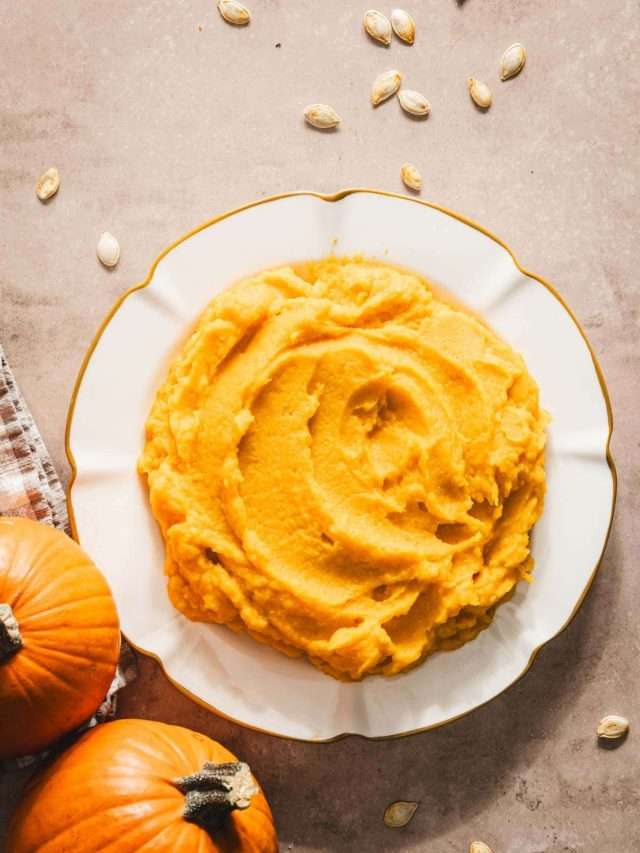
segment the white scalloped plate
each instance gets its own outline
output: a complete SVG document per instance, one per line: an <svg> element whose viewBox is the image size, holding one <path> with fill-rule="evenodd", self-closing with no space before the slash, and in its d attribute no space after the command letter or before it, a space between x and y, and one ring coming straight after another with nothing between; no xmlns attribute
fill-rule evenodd
<svg viewBox="0 0 640 853"><path fill-rule="evenodd" d="M615 500L615 473L608 450L612 420L606 390L592 352L576 321L550 285L520 269L509 249L486 231L457 215L415 199L359 189L328 196L300 192L256 202L216 219L178 241L157 260L145 282L127 293L107 317L82 366L71 403L67 428L67 452L75 475L71 494L77 537L107 575L118 604L123 631L136 647L157 657L174 683L196 700L237 722L274 734L309 740L327 740L349 732L371 737L395 736L442 725L495 697L527 670L537 650L567 624L585 595L604 551ZM535 581L532 585L520 584L512 600L500 607L491 627L458 651L433 654L419 667L394 678L371 677L354 684L339 683L302 660L295 660L223 627L190 622L172 607L165 592L162 539L149 510L145 485L135 472L143 440L143 426L157 388L192 324L213 296L244 275L275 265L332 254L362 253L414 269L483 315L494 329L521 352L540 387L543 406L552 414L547 455L548 490L545 511L534 532Z"/></svg>

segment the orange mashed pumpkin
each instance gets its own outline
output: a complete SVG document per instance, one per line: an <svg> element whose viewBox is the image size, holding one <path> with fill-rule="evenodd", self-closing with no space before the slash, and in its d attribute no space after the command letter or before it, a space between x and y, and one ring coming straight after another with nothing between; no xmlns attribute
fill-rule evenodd
<svg viewBox="0 0 640 853"><path fill-rule="evenodd" d="M140 469L148 478L151 506L165 539L169 598L190 619L227 625L291 655L305 654L314 665L339 679L358 679L369 673L398 674L435 650L460 646L489 624L496 606L532 571L529 535L543 508L546 414L540 409L538 390L521 357L474 316L444 301L418 275L376 262L331 258L318 262L266 271L235 284L211 302L157 394L148 422Z"/></svg>

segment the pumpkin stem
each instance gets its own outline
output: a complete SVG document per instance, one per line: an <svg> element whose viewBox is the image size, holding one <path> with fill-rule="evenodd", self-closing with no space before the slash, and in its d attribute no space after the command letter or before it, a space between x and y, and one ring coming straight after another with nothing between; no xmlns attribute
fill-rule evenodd
<svg viewBox="0 0 640 853"><path fill-rule="evenodd" d="M13 613L11 606L7 603L0 603L0 663L5 661L13 654L19 650L23 645L18 623Z"/></svg>
<svg viewBox="0 0 640 853"><path fill-rule="evenodd" d="M245 809L250 806L252 798L259 790L251 774L249 766L243 762L215 763L206 762L200 772L177 779L174 784L185 796L184 819L200 826L211 834L220 828L230 813L236 809Z"/></svg>

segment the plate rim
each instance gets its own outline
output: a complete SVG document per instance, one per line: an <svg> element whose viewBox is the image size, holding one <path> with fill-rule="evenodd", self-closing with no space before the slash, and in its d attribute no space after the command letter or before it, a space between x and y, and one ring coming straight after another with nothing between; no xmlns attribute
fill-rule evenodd
<svg viewBox="0 0 640 853"><path fill-rule="evenodd" d="M533 649L524 668L513 680L497 693L470 709L434 724L388 735L371 736L355 732L342 732L327 738L307 738L275 732L234 718L190 691L170 675L163 661L156 653L143 648L124 635L126 640L136 651L156 661L167 679L177 690L201 707L227 720L250 730L287 740L311 743L331 743L350 736L375 741L398 739L440 728L465 717L496 699L522 679L529 671L542 648L559 636L571 623L583 604L603 561L611 532L617 498L618 478L611 447L614 422L610 396L604 375L588 336L572 310L558 291L549 281L523 267L508 244L496 235L470 218L437 203L399 193L369 188L348 188L332 193L324 193L308 190L293 191L272 195L237 206L213 217L182 235L160 252L153 262L145 278L122 293L115 301L104 317L84 354L73 386L67 411L64 438L64 449L71 473L65 490L71 535L80 544L73 505L72 491L79 472L71 446L71 434L76 403L89 362L104 333L115 315L132 294L150 285L159 264L168 254L184 242L204 230L228 218L251 208L292 197L307 196L329 203L338 202L351 195L367 194L393 198L427 207L442 213L483 234L505 250L520 273L545 287L569 315L589 351L607 413L608 433L605 448L605 457L612 481L612 492L610 513L602 548L595 565L579 597L566 621L553 635Z"/></svg>

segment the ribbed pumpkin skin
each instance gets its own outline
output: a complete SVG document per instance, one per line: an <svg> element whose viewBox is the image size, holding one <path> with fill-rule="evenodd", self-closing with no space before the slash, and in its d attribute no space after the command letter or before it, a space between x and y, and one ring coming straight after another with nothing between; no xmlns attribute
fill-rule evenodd
<svg viewBox="0 0 640 853"><path fill-rule="evenodd" d="M19 625L24 646L0 664L0 759L38 752L88 719L103 700L114 675L120 648L120 632L117 611L106 580L82 549L62 532L28 519L5 517L0 519L0 603L10 604Z"/></svg>
<svg viewBox="0 0 640 853"><path fill-rule="evenodd" d="M208 737L184 728L146 720L117 720L99 726L87 732L37 779L16 812L9 835L8 853L169 853L277 853L278 845L270 809L262 792L254 796L248 809L231 813L215 840L202 828L183 819L184 796L172 783L175 779L198 772L206 762L236 761L232 753Z"/></svg>

